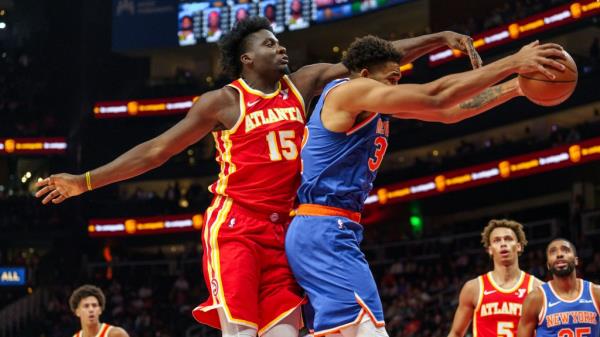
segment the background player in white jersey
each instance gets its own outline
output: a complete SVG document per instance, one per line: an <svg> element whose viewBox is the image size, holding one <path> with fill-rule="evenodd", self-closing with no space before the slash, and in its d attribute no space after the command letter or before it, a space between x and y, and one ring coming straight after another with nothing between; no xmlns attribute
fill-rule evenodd
<svg viewBox="0 0 600 337"><path fill-rule="evenodd" d="M462 288L459 299L459 304L455 314L453 323L448 337L463 337L473 320L473 337L512 337L516 334L516 330L521 313L520 309L525 298L525 295L541 284L540 280L520 270L518 258L523 252L527 242L522 224L509 220L491 220L481 234L483 245L493 262L493 270L469 281Z"/></svg>
<svg viewBox="0 0 600 337"><path fill-rule="evenodd" d="M106 323L101 323L100 317L105 307L105 297L101 289L92 285L83 285L75 290L70 297L69 302L70 307L73 312L80 320L81 326L81 330L74 335L74 337L129 337L128 333L123 329L119 327L110 325Z"/></svg>

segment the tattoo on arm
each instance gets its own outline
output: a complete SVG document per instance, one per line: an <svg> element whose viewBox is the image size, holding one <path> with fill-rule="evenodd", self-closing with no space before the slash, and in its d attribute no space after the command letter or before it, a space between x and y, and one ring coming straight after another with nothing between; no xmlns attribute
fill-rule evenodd
<svg viewBox="0 0 600 337"><path fill-rule="evenodd" d="M469 100L462 103L458 106L462 109L477 109L483 106L499 97L502 93L502 87L503 86L499 85L494 87L488 88L478 95Z"/></svg>

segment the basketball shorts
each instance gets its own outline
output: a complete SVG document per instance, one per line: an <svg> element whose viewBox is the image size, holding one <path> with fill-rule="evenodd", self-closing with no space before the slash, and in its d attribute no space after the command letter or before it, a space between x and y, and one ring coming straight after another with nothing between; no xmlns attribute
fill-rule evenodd
<svg viewBox="0 0 600 337"><path fill-rule="evenodd" d="M284 246L285 232L289 223L289 214L272 213L268 214L257 213L234 203L231 198L216 196L206 212L202 235L203 251L203 268L205 281L210 293L208 299L193 310L193 316L198 322L220 329L219 317L216 309L222 307L230 323L239 324L257 329L259 336L265 332L299 307L304 301L300 288L293 277L285 253Z"/></svg>

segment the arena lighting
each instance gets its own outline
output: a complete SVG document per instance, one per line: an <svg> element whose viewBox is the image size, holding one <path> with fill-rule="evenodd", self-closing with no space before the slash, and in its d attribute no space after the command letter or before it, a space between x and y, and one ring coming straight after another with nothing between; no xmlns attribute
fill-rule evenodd
<svg viewBox="0 0 600 337"><path fill-rule="evenodd" d="M0 22L0 29L5 29L6 27L6 23L4 22Z"/></svg>
<svg viewBox="0 0 600 337"><path fill-rule="evenodd" d="M193 104L201 96L189 96L185 97L162 98L154 99L146 99L126 101L109 101L99 102L94 105L93 112L96 118L138 117L145 116L170 115L186 113ZM411 73L414 67L411 62L400 67L400 70L403 75L407 75ZM207 77L207 82L213 81L211 77Z"/></svg>
<svg viewBox="0 0 600 337"><path fill-rule="evenodd" d="M186 214L184 215L177 215L153 217L133 218L99 219L90 219L88 225L88 234L92 237L105 237L128 236L154 234L187 232L201 230L203 223L203 216L200 214Z"/></svg>
<svg viewBox="0 0 600 337"><path fill-rule="evenodd" d="M144 116L163 115L180 114L188 111L199 96L188 96L184 97L163 98L155 99L148 99L125 101L115 101L99 102L94 105L93 111L96 118L127 117Z"/></svg>
<svg viewBox="0 0 600 337"><path fill-rule="evenodd" d="M0 266L0 286L21 286L26 284L26 271L24 267L14 267Z"/></svg>
<svg viewBox="0 0 600 337"><path fill-rule="evenodd" d="M506 24L473 36L474 45L477 50L482 51L542 32L549 29L569 24L584 18L594 16L600 14L600 2L593 0L581 0L557 7L512 23ZM429 55L429 66L436 66L463 56L458 50L446 49L436 51Z"/></svg>
<svg viewBox="0 0 600 337"><path fill-rule="evenodd" d="M366 205L384 204L402 202L419 199L444 193L472 188L480 185L498 182L560 169L584 163L600 160L600 137L578 143L549 149L469 167L461 169L390 185L376 189L366 200Z"/></svg>
<svg viewBox="0 0 600 337"><path fill-rule="evenodd" d="M0 155L5 154L65 154L67 147L66 139L61 137L57 137L55 138L0 138Z"/></svg>

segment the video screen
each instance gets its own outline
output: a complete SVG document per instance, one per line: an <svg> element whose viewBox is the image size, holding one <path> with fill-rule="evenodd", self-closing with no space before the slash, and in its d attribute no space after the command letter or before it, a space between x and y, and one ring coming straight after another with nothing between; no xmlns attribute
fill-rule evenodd
<svg viewBox="0 0 600 337"><path fill-rule="evenodd" d="M235 26L236 23L249 17L249 16L253 16L257 15L257 9L256 4L252 3L241 3L232 5L231 10L231 14L230 12L231 17L230 19L231 27Z"/></svg>
<svg viewBox="0 0 600 337"><path fill-rule="evenodd" d="M179 4L178 21L178 40L180 46L196 45L202 37L202 11L209 7L210 3L206 2L194 2L192 3L183 3Z"/></svg>
<svg viewBox="0 0 600 337"><path fill-rule="evenodd" d="M284 2L281 0L268 0L264 1L259 1L259 15L267 18L271 22L271 26L276 34L283 32L285 28L284 23L285 23L284 8Z"/></svg>
<svg viewBox="0 0 600 337"><path fill-rule="evenodd" d="M295 30L307 28L310 24L310 19L311 17L310 12L311 6L311 2L307 0L287 0L285 8L286 16L286 24L289 30Z"/></svg>
<svg viewBox="0 0 600 337"><path fill-rule="evenodd" d="M313 20L318 23L321 23L349 17L353 14L353 9L351 4L345 4L340 6L321 8L316 10L313 16Z"/></svg>
<svg viewBox="0 0 600 337"><path fill-rule="evenodd" d="M228 7L211 7L204 10L202 15L203 21L203 32L202 37L208 42L217 42L221 37L224 33L230 29Z"/></svg>

